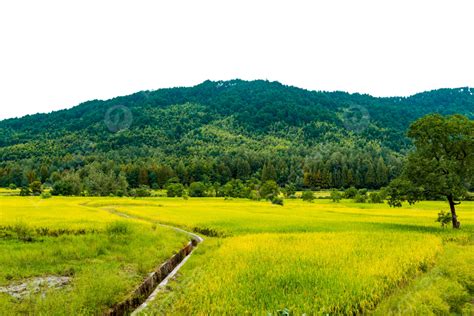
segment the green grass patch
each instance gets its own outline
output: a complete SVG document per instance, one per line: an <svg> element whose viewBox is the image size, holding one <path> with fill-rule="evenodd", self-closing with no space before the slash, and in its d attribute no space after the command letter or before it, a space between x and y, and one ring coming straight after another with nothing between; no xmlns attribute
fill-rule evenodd
<svg viewBox="0 0 474 316"><path fill-rule="evenodd" d="M72 282L62 289L44 289L20 299L14 298L6 293L0 293L0 311L7 311L11 314L57 315L83 315L100 314L125 297L152 271L187 242L188 237L171 229L131 219L125 219L102 210L95 216L100 221L89 226L89 221L83 221L83 216L96 212L76 205L76 212L69 210L69 214L76 214L70 218L70 225L68 229L63 216L53 217L57 210L51 210L39 204L31 208L31 212L22 221L1 217L0 225L0 287L23 283L36 277L47 276L70 276ZM31 198L17 198L19 214L24 214L26 208L22 203L27 204L31 203ZM1 212L11 215L16 214L13 204L3 203ZM49 226L45 223L44 218L49 218ZM50 203L48 198L47 206L55 205ZM61 199L57 206L61 208ZM84 215L76 213L83 211Z"/></svg>

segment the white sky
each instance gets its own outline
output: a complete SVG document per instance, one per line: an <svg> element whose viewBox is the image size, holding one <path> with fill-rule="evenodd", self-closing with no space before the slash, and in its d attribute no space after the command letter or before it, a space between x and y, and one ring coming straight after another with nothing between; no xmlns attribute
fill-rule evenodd
<svg viewBox="0 0 474 316"><path fill-rule="evenodd" d="M287 1L195 1L44 1L1 0L0 8L0 119L70 107L91 99L105 99L142 90L166 87L195 85L207 79L224 80L236 78L277 80L283 83L314 90L340 90L365 93L379 96L404 95L442 87L474 86L474 1L375 0Z"/></svg>

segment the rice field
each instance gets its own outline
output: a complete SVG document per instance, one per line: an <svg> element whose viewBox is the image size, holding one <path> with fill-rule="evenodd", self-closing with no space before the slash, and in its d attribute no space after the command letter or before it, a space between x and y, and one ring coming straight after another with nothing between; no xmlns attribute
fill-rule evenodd
<svg viewBox="0 0 474 316"><path fill-rule="evenodd" d="M265 234L240 236L226 242L212 255L218 258L210 260L208 267L212 274L202 273L184 292L171 307L171 314L202 314L208 312L215 314L242 314L248 312L259 314L274 313L285 308L297 315L313 313L320 314L350 314L371 309L393 287L405 282L424 268L433 264L436 254L440 251L441 243L437 237L424 238L418 234L404 233L403 239L398 232L386 234L379 233L344 233ZM414 246L420 250L410 257L406 255Z"/></svg>
<svg viewBox="0 0 474 316"><path fill-rule="evenodd" d="M28 288L33 287L34 280L39 277L68 277L71 281L63 289L36 288L21 294L21 298L13 297L9 294L0 292L0 315L83 315L100 314L125 297L151 271L187 242L187 237L177 233L170 229L155 226L147 222L123 218L105 211L82 206L82 198L61 198L41 199L37 197L0 197L0 287L25 284Z"/></svg>
<svg viewBox="0 0 474 316"><path fill-rule="evenodd" d="M58 307L69 300L75 302L76 314L90 314L109 306L142 278L154 266L183 244L185 237L155 225L159 223L170 224L200 233L206 238L170 285L142 314L147 315L232 315L241 314L264 315L334 315L339 314L418 315L455 313L470 315L474 288L474 202L464 202L457 208L463 228L459 231L440 228L435 215L448 206L443 202L426 202L394 209L382 204L360 204L345 200L338 204L322 198L310 203L295 199L286 200L283 207L260 201L213 198L191 198L187 200L176 198L66 198L54 197L50 199L11 197L1 197L0 226L13 226L21 220L32 227L48 226L57 229L86 230L86 234L78 236L71 234L54 237L41 237L47 242L51 238L51 250L39 255L42 245L2 238L0 264L9 268L0 272L0 285L32 276L51 274L65 274L71 265L76 268L70 293L62 291L20 303L0 294L0 308L15 308L19 311L44 311L58 309L58 315L73 311ZM114 241L106 237L103 245L99 243L117 221L126 221L133 233ZM72 258L72 246L92 243L107 250L105 255L97 248L93 251L81 250L78 258ZM107 275L109 282L96 281L93 273L82 272L84 264L101 266L100 275ZM105 287L103 295L97 298L86 295L88 281L94 287L93 294ZM114 281L127 274L126 283L116 287ZM14 261L33 260L31 265L23 264L15 268ZM154 249L153 257L137 249ZM92 240L68 240L68 238L92 238ZM49 264L44 264L32 259L38 257ZM4 256L13 250L17 257ZM117 258L128 262L121 265Z"/></svg>

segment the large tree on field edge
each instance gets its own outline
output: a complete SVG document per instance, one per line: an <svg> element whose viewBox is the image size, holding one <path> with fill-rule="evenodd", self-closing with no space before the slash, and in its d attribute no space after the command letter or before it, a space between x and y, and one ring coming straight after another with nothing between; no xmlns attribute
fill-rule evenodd
<svg viewBox="0 0 474 316"><path fill-rule="evenodd" d="M459 228L461 224L458 220L455 206L468 195L468 190L473 188L474 182L474 121L462 115L443 116L438 114L430 114L414 122L409 128L408 135L414 142L415 150L409 154L402 175L391 183L387 189L389 206L401 206L402 201L407 201L411 204L423 199L430 199L442 197L446 198L449 204L452 220L453 228Z"/></svg>

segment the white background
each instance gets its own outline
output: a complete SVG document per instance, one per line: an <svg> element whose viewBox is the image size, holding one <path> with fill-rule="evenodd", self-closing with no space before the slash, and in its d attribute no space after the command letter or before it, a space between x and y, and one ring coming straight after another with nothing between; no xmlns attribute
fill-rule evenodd
<svg viewBox="0 0 474 316"><path fill-rule="evenodd" d="M422 91L444 87L474 86L474 1L387 1L379 0L339 1L131 1L1 1L0 9L0 119L70 107L90 99L104 99L148 89L194 85L207 79L224 80L236 78L277 80L283 83L314 90L339 90L367 93L378 96L407 95Z"/></svg>

